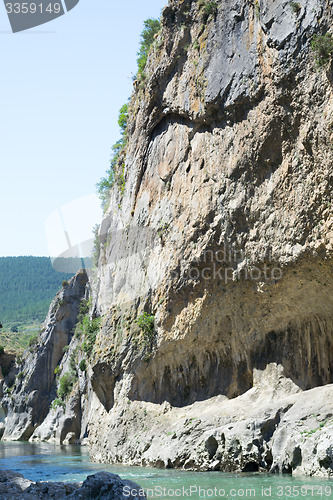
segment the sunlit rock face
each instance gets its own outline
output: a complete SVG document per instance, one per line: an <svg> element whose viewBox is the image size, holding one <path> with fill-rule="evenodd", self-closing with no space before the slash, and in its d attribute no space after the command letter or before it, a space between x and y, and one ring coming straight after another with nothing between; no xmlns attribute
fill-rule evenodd
<svg viewBox="0 0 333 500"><path fill-rule="evenodd" d="M332 198L333 124L332 63L317 68L310 42L316 33L325 33L332 23L332 7L316 0L302 0L295 11L289 2L218 1L209 13L201 1L170 1L162 15L162 28L149 55L144 81L139 82L131 98L123 185L112 188L110 205L100 228L100 255L98 267L86 286L91 298L90 317L101 316L101 325L84 372L77 369L78 379L64 407L53 410L25 435L8 414L5 434L9 440L18 436L60 442L88 442L94 460L194 469L237 470L263 470L323 475L332 474L332 423L330 411L333 377L333 286L332 263L333 237ZM74 337L59 364L64 372L74 351L77 365L82 359L79 340ZM153 327L142 325L143 312L153 319ZM24 415L15 403L15 414ZM317 456L307 450L319 449Z"/></svg>
<svg viewBox="0 0 333 500"><path fill-rule="evenodd" d="M314 1L303 2L296 13L289 4L234 2L217 2L218 10L207 17L197 1L169 2L162 15L163 27L149 59L146 84L132 95L126 166L126 189L123 196L115 189L102 227L103 245L95 303L106 319L98 352L108 358L110 367L120 355L127 363L111 370L119 380L126 377L130 399L183 406L219 394L234 397L253 387L253 369L262 369L270 362L280 362L288 376L303 390L332 382L332 208L331 204L332 166L331 128L333 123L332 90L329 64L318 72L310 42L317 30L318 20L328 28L332 13L330 8ZM157 333L156 344L148 362L143 363L128 339L119 340L115 333L122 317L131 325L120 329L131 336L132 312L144 307L155 315ZM108 343L120 347L116 355L108 352ZM146 229L157 232L153 244L149 239ZM112 308L118 306L116 317Z"/></svg>

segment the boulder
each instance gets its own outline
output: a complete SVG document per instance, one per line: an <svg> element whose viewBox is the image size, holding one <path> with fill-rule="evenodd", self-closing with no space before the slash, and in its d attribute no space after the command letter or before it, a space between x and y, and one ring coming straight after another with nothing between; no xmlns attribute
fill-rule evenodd
<svg viewBox="0 0 333 500"><path fill-rule="evenodd" d="M24 478L23 475L10 470L8 471L0 471L0 496L1 500L24 500L55 499L62 500L66 498L91 500L97 499L121 500L126 499L141 498L145 499L143 491L138 485L133 482L126 480L122 480L118 475L104 472L101 472L90 476L82 483L44 482L34 482Z"/></svg>

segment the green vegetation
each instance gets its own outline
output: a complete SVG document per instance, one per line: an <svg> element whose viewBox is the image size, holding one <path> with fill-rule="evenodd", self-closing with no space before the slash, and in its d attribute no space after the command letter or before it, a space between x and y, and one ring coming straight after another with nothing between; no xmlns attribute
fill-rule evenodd
<svg viewBox="0 0 333 500"><path fill-rule="evenodd" d="M87 366L86 364L86 360L84 359L82 360L81 361L79 365L79 369L82 371L86 371Z"/></svg>
<svg viewBox="0 0 333 500"><path fill-rule="evenodd" d="M161 221L160 222L157 231L158 236L161 238L162 238L163 234L165 234L169 229L169 223Z"/></svg>
<svg viewBox="0 0 333 500"><path fill-rule="evenodd" d="M71 373L67 372L59 379L58 397L63 401L65 400L72 390L74 385L76 381L76 376Z"/></svg>
<svg viewBox="0 0 333 500"><path fill-rule="evenodd" d="M68 397L78 379L77 365L78 361L78 354L80 350L80 346L78 344L72 352L69 358L69 370L61 375L61 369L59 365L55 368L54 373L58 380L58 385L57 398L52 403L51 408L55 409L59 406L64 407L65 401ZM81 349L90 355L93 349L100 323L100 318L96 318L90 321L89 314L89 309L92 301L82 300L79 309L78 322L75 331L75 336L79 338L84 335L84 341ZM86 360L82 359L79 366L80 371L85 371L87 366ZM62 349L65 353L69 351L69 346L67 345Z"/></svg>
<svg viewBox="0 0 333 500"><path fill-rule="evenodd" d="M193 43L193 49L198 50L200 50L200 45L198 40L196 38Z"/></svg>
<svg viewBox="0 0 333 500"><path fill-rule="evenodd" d="M36 352L38 348L39 338L39 333L34 333L33 335L29 337L28 341L29 351L32 353Z"/></svg>
<svg viewBox="0 0 333 500"><path fill-rule="evenodd" d="M149 315L147 312L143 312L137 319L137 323L142 332L144 341L143 342L146 347L150 350L152 351L155 334L155 330L154 325L155 319L153 315Z"/></svg>
<svg viewBox="0 0 333 500"><path fill-rule="evenodd" d="M61 399L57 398L52 402L51 407L53 409L55 409L60 406L64 408L65 407L65 403Z"/></svg>
<svg viewBox="0 0 333 500"><path fill-rule="evenodd" d="M82 350L86 353L88 357L91 355L96 339L98 331L100 327L100 318L96 318L90 321L88 317L88 321L85 321L84 326L84 331L85 339L82 345Z"/></svg>
<svg viewBox="0 0 333 500"><path fill-rule="evenodd" d="M28 343L29 347L31 347L35 346L36 343L37 345L38 340L38 336L39 335L35 334L33 335L29 338L29 342Z"/></svg>
<svg viewBox="0 0 333 500"><path fill-rule="evenodd" d="M291 1L290 4L293 14L294 12L297 16L301 10L301 6L299 2L295 1Z"/></svg>
<svg viewBox="0 0 333 500"><path fill-rule="evenodd" d="M120 108L119 113L118 120L118 124L122 134L122 137L125 141L127 131L128 115L128 104L126 103Z"/></svg>
<svg viewBox="0 0 333 500"><path fill-rule="evenodd" d="M70 357L69 364L71 371L71 372L76 374L77 372L76 368L77 358L77 348L71 355Z"/></svg>
<svg viewBox="0 0 333 500"><path fill-rule="evenodd" d="M316 55L317 67L321 67L329 63L331 59L333 52L333 37L329 32L324 35L315 35L312 40L311 44L312 48Z"/></svg>
<svg viewBox="0 0 333 500"><path fill-rule="evenodd" d="M97 185L97 191L102 203L103 210L106 211L108 207L110 199L110 190L115 185L119 186L122 194L123 193L125 181L124 177L124 173L127 139L128 106L128 104L124 104L119 111L118 124L120 128L121 135L121 139L116 142L112 147L112 156L110 162L110 166L106 173L106 176L102 178ZM96 242L96 225L94 229L95 235L95 244Z"/></svg>
<svg viewBox="0 0 333 500"><path fill-rule="evenodd" d="M137 61L138 67L137 79L141 79L144 73L150 49L154 41L155 35L159 32L161 28L161 24L159 20L151 18L144 21L144 28L141 34L140 46L139 48Z"/></svg>
<svg viewBox="0 0 333 500"><path fill-rule="evenodd" d="M28 346L29 338L32 334L36 334L39 330L40 323L44 320L48 311L50 304L60 287L62 282L71 278L74 273L59 273L52 267L50 259L46 257L0 257L0 317L3 327L0 336L0 342L6 348L11 351L19 352ZM65 267L67 259L63 259Z"/></svg>
<svg viewBox="0 0 333 500"><path fill-rule="evenodd" d="M84 341L82 345L82 350L89 356L91 355L96 339L98 331L100 327L101 318L100 317L90 320L89 313L90 301L82 300L80 305L80 309L78 317L78 322L75 329L75 335L78 339L84 337Z"/></svg>
<svg viewBox="0 0 333 500"><path fill-rule="evenodd" d="M203 13L203 21L206 22L210 16L215 16L218 10L218 7L216 2L215 1L205 0L199 0L198 5L200 10L201 9Z"/></svg>
<svg viewBox="0 0 333 500"><path fill-rule="evenodd" d="M79 315L78 317L79 321L82 320L85 315L88 314L91 303L89 300L82 299L79 308Z"/></svg>
<svg viewBox="0 0 333 500"><path fill-rule="evenodd" d="M0 355L2 355L5 351L5 350L4 346L0 345Z"/></svg>
<svg viewBox="0 0 333 500"><path fill-rule="evenodd" d="M10 331L9 327L5 327L3 331L1 331L0 336L0 340L1 344L5 347L6 351L10 352L19 353L24 351L28 346L28 341L31 335L38 333L40 327L40 323L35 322L31 324L20 324L18 333Z"/></svg>
<svg viewBox="0 0 333 500"><path fill-rule="evenodd" d="M304 437L308 437L320 430L327 425L333 423L333 419L331 418L326 418L325 420L320 423L319 424L316 428L304 430L299 433L302 435L304 435Z"/></svg>
<svg viewBox="0 0 333 500"><path fill-rule="evenodd" d="M110 198L110 191L114 186L118 187L121 199L125 190L125 165L127 141L127 129L129 114L128 104L126 103L120 109L118 119L118 124L120 129L121 137L111 148L112 152L109 169L106 171L106 175L97 183L97 192L100 198L104 212L108 209ZM161 24L159 20L150 18L144 21L144 28L141 34L140 46L137 55L137 59L138 69L136 78L142 82L145 80L146 76L144 72L146 65L149 52L154 41L155 35L161 30ZM98 262L100 248L100 244L98 236L98 228L94 227L95 240L94 263Z"/></svg>
<svg viewBox="0 0 333 500"><path fill-rule="evenodd" d="M46 257L2 257L0 260L0 317L3 324L10 323L10 328L18 329L18 323L22 322L39 321L44 320L51 302L61 285L62 281L70 279L73 274L59 273L53 269L50 259Z"/></svg>
<svg viewBox="0 0 333 500"><path fill-rule="evenodd" d="M144 333L149 334L149 335L153 333L154 329L154 317L153 315L149 315L147 312L143 312L137 319L137 323L140 328Z"/></svg>

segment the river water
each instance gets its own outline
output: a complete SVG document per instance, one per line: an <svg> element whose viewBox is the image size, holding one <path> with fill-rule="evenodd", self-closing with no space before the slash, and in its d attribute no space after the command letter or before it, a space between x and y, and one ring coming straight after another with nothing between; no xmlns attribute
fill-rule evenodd
<svg viewBox="0 0 333 500"><path fill-rule="evenodd" d="M295 478L288 475L273 475L258 473L237 474L214 472L204 473L146 468L92 463L89 459L88 449L84 447L68 446L55 446L43 443L34 444L26 443L14 443L0 442L0 469L11 469L22 474L27 478L34 481L82 481L89 475L101 471L112 472L135 482L148 492L148 498L171 499L182 499L191 498L192 500L221 498L228 499L235 499L246 498L284 500L298 497L308 499L328 499L333 500L333 480L303 477Z"/></svg>

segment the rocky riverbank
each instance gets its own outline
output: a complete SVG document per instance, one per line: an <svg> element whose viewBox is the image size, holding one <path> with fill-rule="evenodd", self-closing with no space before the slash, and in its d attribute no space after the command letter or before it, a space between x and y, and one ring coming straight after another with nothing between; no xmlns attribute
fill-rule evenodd
<svg viewBox="0 0 333 500"><path fill-rule="evenodd" d="M118 403L110 416L100 414L100 420L106 422L105 428L100 428L99 433L91 433L89 437L92 456L97 462L115 462L120 461L129 465L150 465L161 468L181 468L200 471L205 470L241 472L269 471L273 473L289 473L295 475L333 476L333 384L303 392L289 379L284 376L282 367L272 364L263 371L255 370L253 388L233 400L221 395L183 408L175 408L166 402L162 405L133 402Z"/></svg>
<svg viewBox="0 0 333 500"><path fill-rule="evenodd" d="M16 473L12 471L0 471L0 500L46 500L53 499L64 500L64 498L80 500L78 499L91 500L97 499L114 500L120 500L138 498L146 499L140 487L131 481L121 479L118 475L104 472L98 473L90 476L82 483L42 482L34 482L24 478L21 474Z"/></svg>

